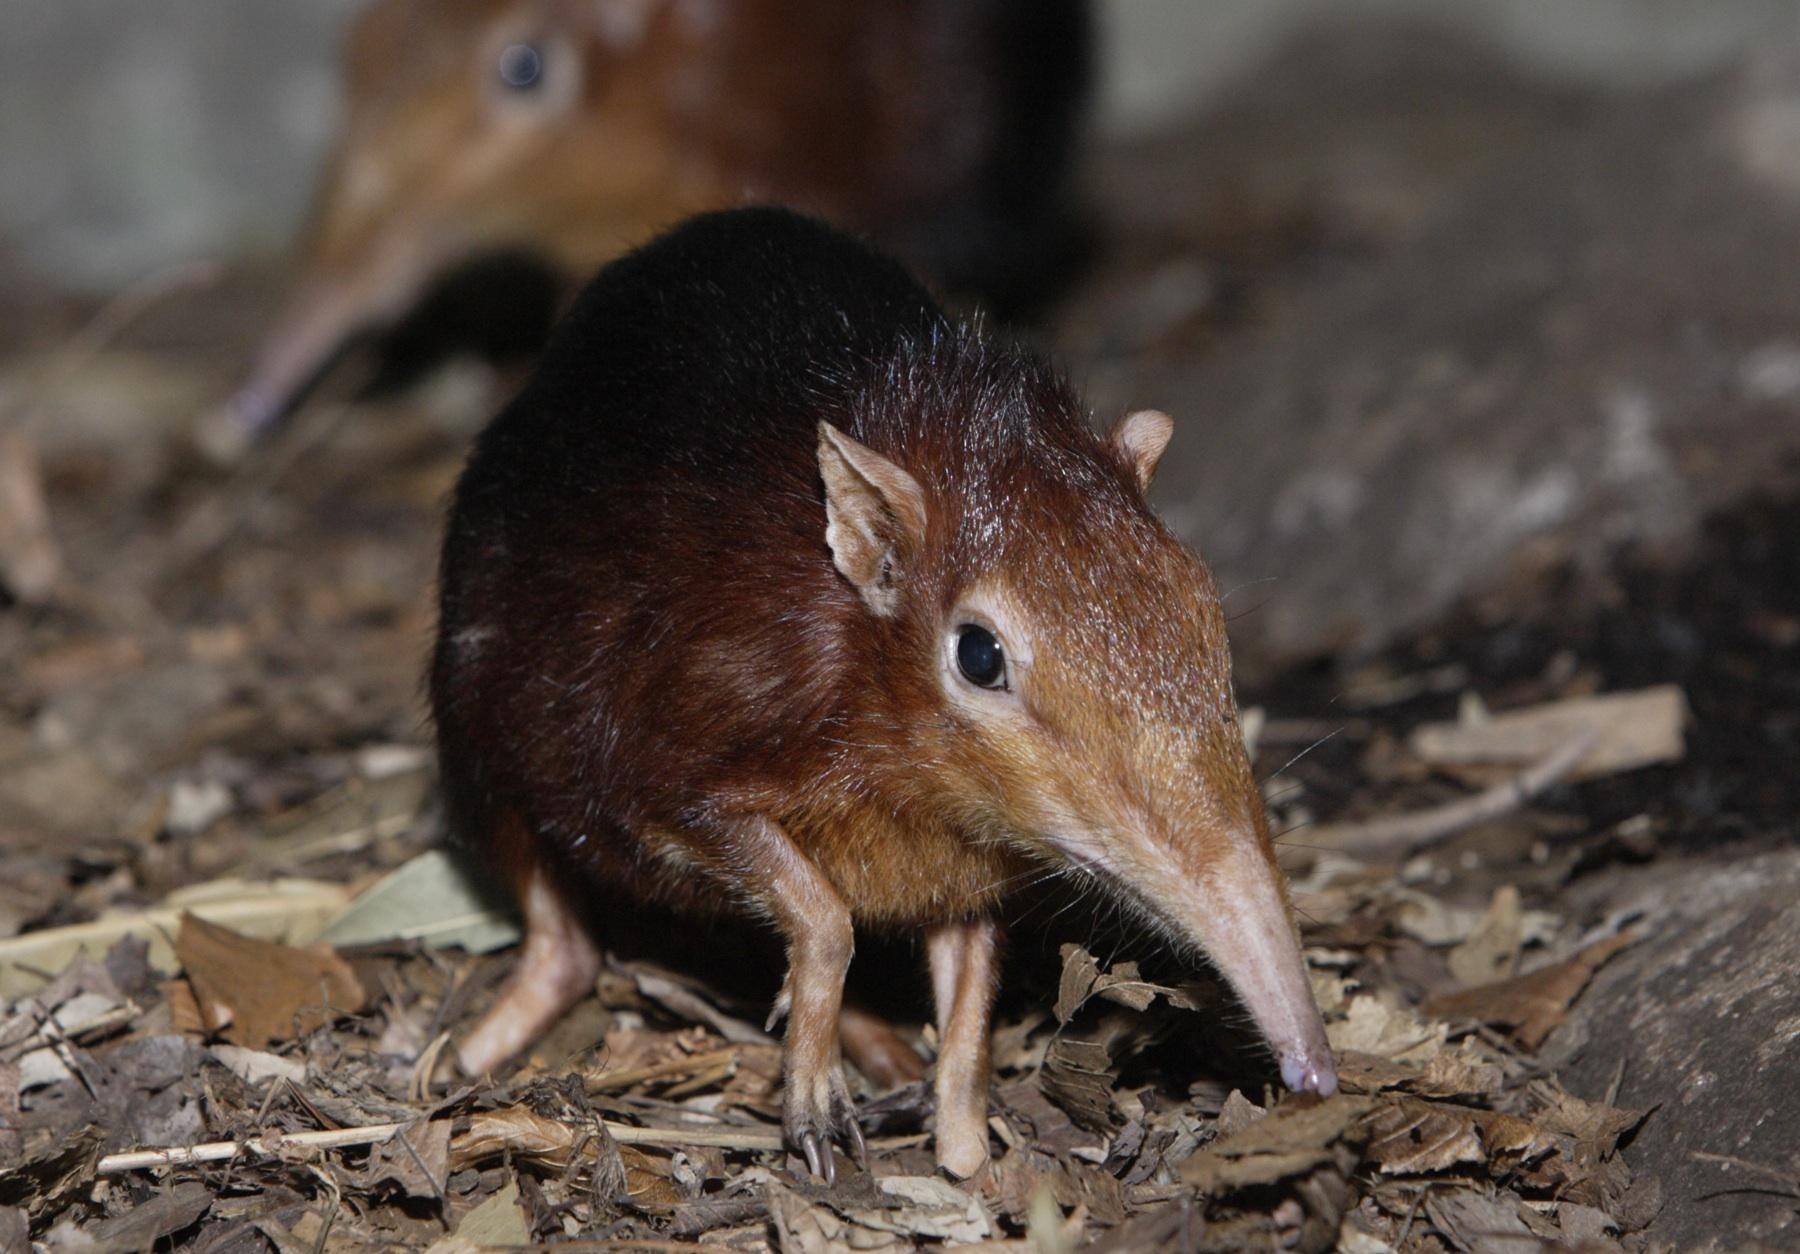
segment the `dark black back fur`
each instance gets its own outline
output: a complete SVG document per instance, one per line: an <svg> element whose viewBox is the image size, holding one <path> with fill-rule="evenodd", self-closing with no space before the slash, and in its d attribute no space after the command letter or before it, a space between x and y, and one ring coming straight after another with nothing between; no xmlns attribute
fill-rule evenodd
<svg viewBox="0 0 1800 1254"><path fill-rule="evenodd" d="M910 469L923 483L948 536L975 534L1028 495L1072 502L1067 510L1142 511L1134 486L1087 425L1084 411L1046 364L950 321L902 267L827 226L783 210L749 209L701 216L601 271L560 326L534 379L481 436L457 491L443 557L441 624L431 686L452 829L490 847L513 815L547 853L613 882L640 879L646 852L632 831L706 831L722 812L760 812L803 830L808 807L871 805L884 769L903 780L909 719L935 719L936 689L928 665L936 618L875 619L831 563L817 460L817 424L824 419ZM900 796L878 803L891 818Z"/></svg>

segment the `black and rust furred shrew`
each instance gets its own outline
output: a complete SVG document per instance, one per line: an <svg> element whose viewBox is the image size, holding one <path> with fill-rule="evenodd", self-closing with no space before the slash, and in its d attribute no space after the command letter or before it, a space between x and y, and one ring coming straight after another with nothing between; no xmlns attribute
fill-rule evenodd
<svg viewBox="0 0 1800 1254"><path fill-rule="evenodd" d="M1074 244L1069 185L1093 61L1090 0L371 0L347 35L341 86L344 123L320 182L302 246L302 271L235 396L209 419L204 439L224 452L276 424L351 341L398 324L455 268L496 253L533 258L558 276L580 280L659 228L695 212L750 203L794 205L880 238L948 287L1014 309L1032 304ZM479 305L457 314L484 338L511 343L522 327L485 325Z"/></svg>
<svg viewBox="0 0 1800 1254"><path fill-rule="evenodd" d="M451 825L516 885L528 927L523 959L500 1003L460 1048L461 1066L479 1074L516 1053L592 984L598 952L576 916L585 891L600 883L683 909L735 908L772 922L788 943L785 1134L819 1171L831 1173L831 1142L860 1143L839 1056L842 987L857 928L914 929L924 935L938 1022L936 1145L942 1166L967 1176L987 1158L988 1028L1005 887L1044 865L1070 868L1134 908L1136 918L1215 963L1256 1020L1290 1087L1330 1094L1337 1081L1236 718L1223 615L1209 571L1148 509L1143 495L1171 432L1163 414L1136 411L1097 435L1080 400L1045 362L947 318L904 269L822 223L764 208L701 216L607 267L576 302L531 382L482 435L456 493L442 564L442 617L430 683Z"/></svg>

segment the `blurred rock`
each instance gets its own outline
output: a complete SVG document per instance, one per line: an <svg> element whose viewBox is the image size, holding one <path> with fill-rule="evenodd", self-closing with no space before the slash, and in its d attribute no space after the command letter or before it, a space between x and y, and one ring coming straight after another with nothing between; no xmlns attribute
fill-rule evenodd
<svg viewBox="0 0 1800 1254"><path fill-rule="evenodd" d="M1680 1249L1790 1248L1800 1237L1800 1199L1794 1195L1800 1160L1800 1090L1790 1081L1800 1070L1800 987L1792 977L1800 967L1800 851L1788 850L1732 864L1665 862L1575 890L1591 909L1642 914L1645 940L1604 967L1541 1054L1572 1092L1599 1099L1617 1082L1619 1105L1652 1112L1626 1153L1632 1168L1659 1178L1666 1201L1649 1234ZM1695 1157L1697 1153L1730 1156L1788 1175L1786 1197L1779 1177Z"/></svg>
<svg viewBox="0 0 1800 1254"><path fill-rule="evenodd" d="M1680 551L1704 515L1751 492L1790 484L1800 443L1800 292L1791 268L1800 251L1800 185L1785 136L1800 87L1800 54L1763 56L1750 70L1701 87L1622 101L1596 121L1521 152L1429 214L1414 237L1369 260L1340 259L1329 273L1226 334L1203 356L1124 371L1104 354L1077 367L1130 393L1094 396L1097 404L1157 405L1177 417L1177 434L1156 486L1167 517L1212 560L1225 589L1266 581L1227 608L1256 611L1236 631L1249 670L1338 650L1367 651L1468 601L1505 608L1534 575L1565 563L1596 573L1627 543Z"/></svg>

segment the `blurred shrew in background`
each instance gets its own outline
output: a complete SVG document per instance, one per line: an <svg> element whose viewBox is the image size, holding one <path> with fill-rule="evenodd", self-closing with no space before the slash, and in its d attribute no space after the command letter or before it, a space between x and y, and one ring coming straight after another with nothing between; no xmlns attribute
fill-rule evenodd
<svg viewBox="0 0 1800 1254"><path fill-rule="evenodd" d="M450 309L451 334L500 350L535 350L563 293L605 262L693 211L754 201L804 208L881 241L948 293L979 300L1004 317L1040 301L1074 251L1069 179L1090 80L1092 24L1087 0L373 0L349 33L344 64L345 123L318 190L298 276L239 390L201 425L201 444L227 460L293 410L350 345L416 329L421 308ZM504 276L515 299L466 294Z"/></svg>

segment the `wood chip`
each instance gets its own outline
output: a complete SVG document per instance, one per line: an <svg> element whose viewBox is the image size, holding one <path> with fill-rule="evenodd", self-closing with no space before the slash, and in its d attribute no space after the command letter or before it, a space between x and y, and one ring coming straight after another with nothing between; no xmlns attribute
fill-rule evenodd
<svg viewBox="0 0 1800 1254"><path fill-rule="evenodd" d="M1413 732L1408 745L1419 759L1436 766L1523 764L1538 761L1584 730L1595 738L1572 771L1573 779L1592 778L1681 759L1685 751L1683 730L1689 716L1685 695L1676 685L1664 685L1637 691L1575 698L1491 716L1480 721L1425 724Z"/></svg>

